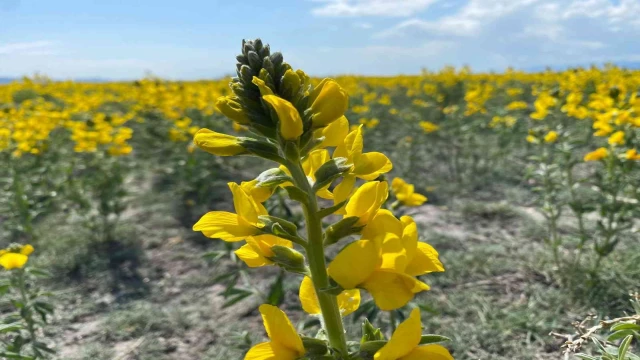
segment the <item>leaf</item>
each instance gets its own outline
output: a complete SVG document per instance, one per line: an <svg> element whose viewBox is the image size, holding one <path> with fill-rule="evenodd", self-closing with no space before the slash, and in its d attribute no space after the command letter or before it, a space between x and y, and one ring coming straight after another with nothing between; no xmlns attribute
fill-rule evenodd
<svg viewBox="0 0 640 360"><path fill-rule="evenodd" d="M294 186L287 186L289 187L285 187L285 189L291 199L299 202L303 204L307 204L308 202L308 197L306 193L302 190Z"/></svg>
<svg viewBox="0 0 640 360"><path fill-rule="evenodd" d="M612 342L623 338L627 336L632 336L636 334L637 334L634 330L628 329L623 329L625 330L621 330L614 332L607 337L607 341L608 341Z"/></svg>
<svg viewBox="0 0 640 360"><path fill-rule="evenodd" d="M5 333L18 331L22 329L24 327L19 323L13 323L9 324L0 324L0 333Z"/></svg>
<svg viewBox="0 0 640 360"><path fill-rule="evenodd" d="M577 353L576 356L577 357L584 360L598 360L598 358L588 355L581 353Z"/></svg>
<svg viewBox="0 0 640 360"><path fill-rule="evenodd" d="M34 359L33 357L21 355L17 353L9 352L0 352L0 357L8 359L17 359L30 360Z"/></svg>
<svg viewBox="0 0 640 360"><path fill-rule="evenodd" d="M640 325L638 325L634 323L619 323L617 324L616 324L611 327L611 331L617 331L626 329L639 330L640 330Z"/></svg>
<svg viewBox="0 0 640 360"><path fill-rule="evenodd" d="M231 298L224 303L222 307L223 309L231 306L243 300L252 295L253 295L253 292L246 290L240 289L236 289L235 293L236 295L231 297Z"/></svg>
<svg viewBox="0 0 640 360"><path fill-rule="evenodd" d="M447 337L441 335L431 334L424 334L426 335L422 335L420 342L421 345L428 344L436 343L445 342L451 341L451 339Z"/></svg>
<svg viewBox="0 0 640 360"><path fill-rule="evenodd" d="M626 356L626 354L630 346L630 344L633 338L633 335L628 335L620 344L618 355L618 360L625 360Z"/></svg>
<svg viewBox="0 0 640 360"><path fill-rule="evenodd" d="M346 217L334 224L328 227L325 233L325 245L329 245L333 244L337 242L343 238L348 236L360 233L363 227L353 227L358 222L359 218L355 216Z"/></svg>
<svg viewBox="0 0 640 360"><path fill-rule="evenodd" d="M278 306L282 304L284 300L284 293L283 282L284 274L285 273L281 272L277 279L271 286L268 293L266 301L269 305Z"/></svg>

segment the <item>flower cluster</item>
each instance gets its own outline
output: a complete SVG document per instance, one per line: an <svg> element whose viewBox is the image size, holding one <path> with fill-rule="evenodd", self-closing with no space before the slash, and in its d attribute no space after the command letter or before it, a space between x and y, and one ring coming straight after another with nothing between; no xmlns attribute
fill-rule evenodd
<svg viewBox="0 0 640 360"><path fill-rule="evenodd" d="M308 76L301 70L293 70L279 53L271 53L269 46L257 40L243 43L243 53L238 56L237 75L230 84L233 95L221 97L216 103L217 109L234 122L248 128L250 136L238 137L202 128L194 135L194 143L200 148L217 156L253 155L276 162L278 166L264 172L251 181L230 184L235 212L212 211L204 215L192 228L208 237L230 242L245 241L235 254L250 267L275 265L302 276L299 294L302 307L309 315L321 317L328 340L304 338L298 335L284 313L273 306L263 305L260 309L270 341L256 345L247 354L245 359L297 359L303 357L330 359L349 359L373 345L364 340L359 348L347 344L342 318L359 308L362 290L367 290L381 310L393 310L403 307L418 293L430 288L417 277L428 273L444 271L436 250L428 244L419 241L417 225L410 216L397 217L383 207L389 195L389 185L380 176L393 170L391 162L382 152L364 152L363 125L351 128L345 115L349 101L347 93L335 80L325 79L313 86ZM421 340L420 314L415 309L407 323L401 325L388 343L382 338L370 339L379 345L371 355L376 359L410 359L436 354L443 359L452 359L447 350L439 345L418 346ZM307 237L300 235L295 224L270 215L263 204L276 191L284 191L302 207L306 222ZM416 193L413 186L396 177L391 185L397 200L409 206L418 206L427 198ZM356 234L361 238L346 245L327 265L326 249ZM334 219L335 223L325 228L321 219ZM382 97L377 103L388 104L390 99Z"/></svg>

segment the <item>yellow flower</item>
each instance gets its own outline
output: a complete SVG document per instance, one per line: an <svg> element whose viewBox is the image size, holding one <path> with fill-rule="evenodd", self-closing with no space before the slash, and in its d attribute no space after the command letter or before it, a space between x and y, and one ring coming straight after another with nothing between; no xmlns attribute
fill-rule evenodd
<svg viewBox="0 0 640 360"><path fill-rule="evenodd" d="M297 140L303 132L303 122L297 110L290 102L275 95L267 95L262 97L264 101L268 103L278 115L280 134L286 140Z"/></svg>
<svg viewBox="0 0 640 360"><path fill-rule="evenodd" d="M259 267L273 264L271 258L275 255L271 248L276 245L291 248L293 248L293 244L289 241L269 234L261 235L247 238L246 240L247 244L238 249L234 252L241 260L245 262L248 267Z"/></svg>
<svg viewBox="0 0 640 360"><path fill-rule="evenodd" d="M526 102L522 101L514 101L510 103L506 106L507 111L508 110L519 110L526 109L528 108L528 104Z"/></svg>
<svg viewBox="0 0 640 360"><path fill-rule="evenodd" d="M299 295L303 310L312 315L320 315L321 311L314 285L310 277L305 276L300 284ZM337 296L337 300L341 315L346 316L358 309L361 301L360 291L356 288L351 290L345 290Z"/></svg>
<svg viewBox="0 0 640 360"><path fill-rule="evenodd" d="M428 121L422 121L419 123L420 127L424 130L424 132L428 134L436 131L439 130L440 126Z"/></svg>
<svg viewBox="0 0 640 360"><path fill-rule="evenodd" d="M23 246L22 246L20 250L20 253L24 255L28 256L33 253L34 249L34 248L32 245L28 244Z"/></svg>
<svg viewBox="0 0 640 360"><path fill-rule="evenodd" d="M353 164L354 166L350 174L367 181L375 179L382 174L388 172L392 169L392 164L385 154L375 152L363 153L363 146L362 125L348 134L342 143L335 150L333 154L333 158L342 157L347 158L348 162Z"/></svg>
<svg viewBox="0 0 640 360"><path fill-rule="evenodd" d="M325 137L324 141L318 146L322 148L327 147L336 147L343 143L349 132L349 124L348 120L344 115L337 120L331 123L325 127L317 130L314 133L316 138L321 137Z"/></svg>
<svg viewBox="0 0 640 360"><path fill-rule="evenodd" d="M255 76L254 76L252 80L252 83L256 85L259 89L261 96L270 95L274 95L274 94L270 87L267 86L265 82L261 79Z"/></svg>
<svg viewBox="0 0 640 360"><path fill-rule="evenodd" d="M380 210L372 221L363 231L362 240L351 243L340 252L330 264L328 270L329 275L345 289L364 288L370 292L377 306L383 310L391 310L399 308L407 304L415 294L429 289L429 286L414 277L436 271L445 271L438 258L438 253L428 244L418 242L417 227L414 221L409 217L404 217L400 220L396 219L388 210Z"/></svg>
<svg viewBox="0 0 640 360"><path fill-rule="evenodd" d="M640 153L639 155L636 149L630 149L626 151L625 156L627 160L632 160L636 161L640 160Z"/></svg>
<svg viewBox="0 0 640 360"><path fill-rule="evenodd" d="M393 179L391 186L393 192L396 198L406 206L419 206L423 204L428 199L425 196L417 193L415 193L415 188L413 184L409 184L405 182L402 178L397 177Z"/></svg>
<svg viewBox="0 0 640 360"><path fill-rule="evenodd" d="M354 216L359 217L359 221L356 224L356 226L362 226L367 224L376 214L382 205L386 200L388 196L388 186L387 182L372 181L364 184L356 190L347 203L345 209L345 217L350 217Z"/></svg>
<svg viewBox="0 0 640 360"><path fill-rule="evenodd" d="M262 204L258 202L239 185L232 182L228 184L232 192L234 205L236 213L232 213L223 211L211 211L204 215L193 227L193 231L200 231L206 236L212 238L218 238L228 242L239 241L251 236L260 234L260 228L264 226L257 218L261 215L268 215L267 211Z"/></svg>
<svg viewBox="0 0 640 360"><path fill-rule="evenodd" d="M330 160L330 156L329 152L325 149L319 149L311 152L304 161L302 165L304 171L307 176L307 178L311 184L315 184L316 180L315 173L319 168ZM333 199L332 193L327 189L331 184L327 184L324 188L318 190L317 195L321 197L327 199Z"/></svg>
<svg viewBox="0 0 640 360"><path fill-rule="evenodd" d="M453 360L453 358L447 349L440 345L434 344L420 345L422 334L422 328L419 309L415 308L407 319L399 325L392 335L391 339L374 355L374 360Z"/></svg>
<svg viewBox="0 0 640 360"><path fill-rule="evenodd" d="M230 135L220 133L204 128L196 133L194 137L194 143L203 150L218 156L233 156L245 152L245 148L240 145L240 139Z"/></svg>
<svg viewBox="0 0 640 360"><path fill-rule="evenodd" d="M545 135L544 140L547 143L553 143L557 141L558 135L556 131L550 131Z"/></svg>
<svg viewBox="0 0 640 360"><path fill-rule="evenodd" d="M602 159L608 156L608 151L605 147L601 147L589 153L584 156L584 161L597 161Z"/></svg>
<svg viewBox="0 0 640 360"><path fill-rule="evenodd" d="M539 141L534 135L529 134L526 138L526 141L530 143L536 144L540 142Z"/></svg>
<svg viewBox="0 0 640 360"><path fill-rule="evenodd" d="M314 128L319 128L327 125L342 117L348 108L349 98L347 93L342 89L338 83L331 79L323 79L313 90L309 95L309 103L311 103L312 122Z"/></svg>
<svg viewBox="0 0 640 360"><path fill-rule="evenodd" d="M611 145L615 146L617 145L621 145L625 143L625 132L623 131L618 131L614 133L608 138L608 143Z"/></svg>
<svg viewBox="0 0 640 360"><path fill-rule="evenodd" d="M272 305L263 304L259 308L267 334L270 340L269 342L263 342L252 347L245 356L244 360L296 360L302 357L306 352L303 345L302 340L289 320L284 312Z"/></svg>
<svg viewBox="0 0 640 360"><path fill-rule="evenodd" d="M224 96L217 99L215 106L223 115L232 120L240 124L249 124L250 121L239 102L237 98L228 96Z"/></svg>
<svg viewBox="0 0 640 360"><path fill-rule="evenodd" d="M250 181L240 183L240 187L248 194L257 202L262 203L266 201L273 193L274 189L267 187L257 187L258 181L259 180L255 179Z"/></svg>
<svg viewBox="0 0 640 360"><path fill-rule="evenodd" d="M19 269L24 267L28 260L28 256L24 254L11 252L6 252L0 256L0 266L7 270Z"/></svg>

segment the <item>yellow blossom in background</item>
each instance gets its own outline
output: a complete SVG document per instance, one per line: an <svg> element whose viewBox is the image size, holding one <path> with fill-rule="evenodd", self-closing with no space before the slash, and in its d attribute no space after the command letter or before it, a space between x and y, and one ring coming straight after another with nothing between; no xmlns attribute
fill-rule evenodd
<svg viewBox="0 0 640 360"><path fill-rule="evenodd" d="M419 124L423 131L428 134L436 131L440 129L440 126L428 121L421 121Z"/></svg>
<svg viewBox="0 0 640 360"><path fill-rule="evenodd" d="M623 145L625 142L625 132L623 131L618 131L614 133L607 139L609 144L614 146L619 145Z"/></svg>
<svg viewBox="0 0 640 360"><path fill-rule="evenodd" d="M547 143L553 143L557 141L558 137L558 133L555 131L549 131L544 137L544 141Z"/></svg>
<svg viewBox="0 0 640 360"><path fill-rule="evenodd" d="M584 156L584 161L597 161L603 159L608 156L608 152L609 153L607 149L603 147L602 147L589 153Z"/></svg>
<svg viewBox="0 0 640 360"><path fill-rule="evenodd" d="M0 250L0 266L7 270L21 269L25 266L28 260L29 256L33 253L34 249L32 245L27 244L18 248L11 247L7 249Z"/></svg>
<svg viewBox="0 0 640 360"><path fill-rule="evenodd" d="M514 102L510 102L505 108L508 110L521 110L526 109L528 108L528 104L526 102L522 101L512 101Z"/></svg>
<svg viewBox="0 0 640 360"><path fill-rule="evenodd" d="M392 180L391 187L393 192L395 196L400 202L406 206L419 206L427 201L427 197L421 194L415 193L415 188L413 184L409 184L401 178L397 177Z"/></svg>
<svg viewBox="0 0 640 360"><path fill-rule="evenodd" d="M244 360L296 360L302 357L306 352L303 345L302 340L285 314L281 310L274 306L265 304L260 306L259 310L262 316L264 326L270 341L257 344L250 349L245 356Z"/></svg>
<svg viewBox="0 0 640 360"><path fill-rule="evenodd" d="M637 151L636 149L630 149L625 152L625 158L628 160L632 160L636 161L640 160L640 155Z"/></svg>

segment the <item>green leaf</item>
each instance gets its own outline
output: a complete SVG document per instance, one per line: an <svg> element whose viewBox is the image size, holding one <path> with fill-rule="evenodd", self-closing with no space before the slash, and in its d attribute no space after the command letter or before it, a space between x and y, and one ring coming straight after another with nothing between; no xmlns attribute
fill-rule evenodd
<svg viewBox="0 0 640 360"><path fill-rule="evenodd" d="M324 340L313 338L303 336L301 337L307 356L311 356L326 355L328 352L328 345Z"/></svg>
<svg viewBox="0 0 640 360"><path fill-rule="evenodd" d="M628 335L630 336L625 337L623 341L620 344L618 355L618 360L625 360L627 352L630 346L630 344L633 338L633 335Z"/></svg>
<svg viewBox="0 0 640 360"><path fill-rule="evenodd" d="M441 335L431 334L424 334L426 335L422 335L420 343L421 345L428 344L436 343L445 342L451 341L451 339L447 337Z"/></svg>
<svg viewBox="0 0 640 360"><path fill-rule="evenodd" d="M239 289L235 289L237 290L233 292L237 295L235 295L231 297L224 303L222 307L223 309L231 306L247 298L252 295L253 295L253 292L247 290Z"/></svg>
<svg viewBox="0 0 640 360"><path fill-rule="evenodd" d="M581 353L577 353L576 356L577 357L584 360L598 360L598 358L588 355Z"/></svg>
<svg viewBox="0 0 640 360"><path fill-rule="evenodd" d="M627 336L632 336L638 333L631 329L625 329L623 330L615 331L607 337L607 341L608 341L612 342L623 338Z"/></svg>
<svg viewBox="0 0 640 360"><path fill-rule="evenodd" d="M283 282L284 274L282 271L275 282L271 285L266 301L269 305L278 306L282 304L284 300L284 291Z"/></svg>
<svg viewBox="0 0 640 360"><path fill-rule="evenodd" d="M21 355L17 353L11 352L0 352L0 357L8 359L17 359L30 360L34 359L33 357Z"/></svg>
<svg viewBox="0 0 640 360"><path fill-rule="evenodd" d="M0 333L5 333L18 331L22 329L24 327L19 323L12 323L8 324L0 324Z"/></svg>
<svg viewBox="0 0 640 360"><path fill-rule="evenodd" d="M285 189L291 199L299 202L303 204L307 204L308 202L308 197L306 193L302 190L294 186L287 186L289 187L285 187Z"/></svg>
<svg viewBox="0 0 640 360"><path fill-rule="evenodd" d="M360 351L369 354L373 354L375 353L385 345L386 345L387 341L383 340L374 340L376 341L371 341L365 342L360 345Z"/></svg>
<svg viewBox="0 0 640 360"><path fill-rule="evenodd" d="M638 325L634 323L619 323L617 324L616 324L611 327L611 331L616 331L628 329L636 330L640 330L640 325Z"/></svg>

